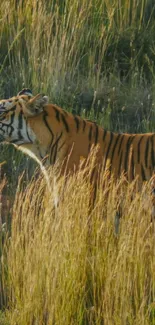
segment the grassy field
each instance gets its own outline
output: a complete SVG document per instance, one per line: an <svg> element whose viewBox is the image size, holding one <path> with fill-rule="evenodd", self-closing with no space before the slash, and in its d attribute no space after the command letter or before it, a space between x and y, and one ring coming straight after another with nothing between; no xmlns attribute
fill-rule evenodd
<svg viewBox="0 0 155 325"><path fill-rule="evenodd" d="M0 283L0 302L2 311L0 315L0 325L11 324L23 325L70 324L102 324L106 325L155 324L155 273L154 238L150 224L150 208L149 199L146 195L137 196L131 203L132 185L120 193L112 184L108 201L105 192L99 188L96 206L93 212L89 216L88 207L89 185L81 172L68 182L64 198L56 212L53 207L53 186L50 192L45 189L44 180L40 177L38 181L32 178L36 166L34 162L9 146L1 146L0 163L7 162L0 167L1 180L5 179L6 184L3 189L1 184L0 191L16 199L11 216L12 224L6 212L1 217L0 251L2 255ZM95 120L106 129L123 132L146 132L155 130L155 5L153 0L26 0L1 0L0 8L0 99L7 98L16 94L24 87L30 87L34 93L43 92L48 95L51 101L70 111ZM113 227L117 201L123 197L123 212L119 238L114 235ZM19 178L24 170L24 175L18 188ZM26 195L22 192L26 187Z"/></svg>
<svg viewBox="0 0 155 325"><path fill-rule="evenodd" d="M63 193L63 179L59 185L60 203L58 208L54 209L53 200L57 194L53 189L53 171L48 171L51 187L50 192L43 176L29 184L25 192L18 188L13 211L12 231L11 238L6 241L2 262L4 297L6 292L6 300L9 304L9 308L6 312L6 319L10 325L19 324L23 325L32 324L93 324L138 324L151 325L155 324L155 271L155 257L154 252L155 238L150 219L151 208L150 210L149 188L145 185L141 195L135 194L133 199L134 188L133 184L125 189L123 185L123 179L116 185L106 179L106 174L102 178L106 185L103 191L103 180L99 186L96 205L93 211L89 214L89 194L90 190L88 173L81 171L75 176L69 178ZM114 234L114 219L117 203L121 200L122 210L122 218L119 237Z"/></svg>

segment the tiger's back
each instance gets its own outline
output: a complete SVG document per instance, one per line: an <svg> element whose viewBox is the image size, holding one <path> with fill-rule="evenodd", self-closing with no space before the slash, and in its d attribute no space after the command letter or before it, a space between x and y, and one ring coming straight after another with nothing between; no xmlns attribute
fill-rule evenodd
<svg viewBox="0 0 155 325"><path fill-rule="evenodd" d="M49 158L48 163L53 164L57 161L62 162L69 154L68 168L72 169L78 166L81 158L86 158L88 157L92 147L98 146L96 163L102 164L103 169L108 167L111 173L118 179L123 171L129 181L134 180L136 176L139 176L142 181L150 179L153 174L155 165L155 133L137 134L124 134L107 131L93 122L83 119L79 116L75 116L63 110L55 105L49 104L44 109L43 114L28 119L29 124L37 136L39 141L48 151Z"/></svg>

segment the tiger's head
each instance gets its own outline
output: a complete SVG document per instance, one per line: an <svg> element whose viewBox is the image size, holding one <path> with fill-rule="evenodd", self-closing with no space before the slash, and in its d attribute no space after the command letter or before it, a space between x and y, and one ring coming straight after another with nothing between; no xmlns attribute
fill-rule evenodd
<svg viewBox="0 0 155 325"><path fill-rule="evenodd" d="M7 99L1 100L0 103L0 142L6 142L11 143L18 146L28 144L34 143L35 139L35 134L33 134L33 130L29 127L28 123L28 119L38 115L43 112L44 107L48 102L48 97L40 94L33 96L31 90L26 88L19 92L17 96Z"/></svg>
<svg viewBox="0 0 155 325"><path fill-rule="evenodd" d="M65 159L64 155L70 151L74 140L74 128L69 128L69 125L73 124L73 118L71 114L64 111L60 108L53 104L48 104L48 97L40 94L33 96L31 91L28 89L23 89L18 95L9 99L0 101L0 142L6 142L12 144L33 158L38 161L38 163L42 162L47 165L55 164L56 160L60 162Z"/></svg>

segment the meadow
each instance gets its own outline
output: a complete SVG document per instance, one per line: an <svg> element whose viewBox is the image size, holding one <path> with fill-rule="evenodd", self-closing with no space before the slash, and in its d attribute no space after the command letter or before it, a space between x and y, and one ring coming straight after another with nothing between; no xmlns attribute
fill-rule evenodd
<svg viewBox="0 0 155 325"><path fill-rule="evenodd" d="M155 239L150 221L150 202L148 185L145 183L141 195L135 193L133 200L133 184L124 189L121 179L117 185L107 181L105 190L98 188L96 204L90 215L88 208L89 196L89 182L82 170L68 180L63 199L55 211L52 198L57 194L53 191L52 180L53 170L48 171L51 189L47 187L46 181L35 163L29 158L18 152L11 146L1 145L0 158L0 173L1 179L0 192L10 200L4 214L2 207L0 215L0 252L1 256L0 271L0 325L47 325L55 324L92 325L96 324L113 325L151 325L155 324ZM16 94L24 87L30 87L35 95L39 92L47 94L52 102L70 111L96 121L106 129L122 132L155 132L155 5L153 0L37 0L1 0L0 8L0 99L7 98ZM119 237L114 234L114 217L119 199L122 204L122 216ZM60 183L60 190L64 186ZM107 199L108 188L110 193Z"/></svg>

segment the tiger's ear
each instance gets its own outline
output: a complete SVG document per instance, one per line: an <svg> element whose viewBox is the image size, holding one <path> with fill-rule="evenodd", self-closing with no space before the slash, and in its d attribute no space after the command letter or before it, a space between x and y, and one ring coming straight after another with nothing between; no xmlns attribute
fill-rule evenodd
<svg viewBox="0 0 155 325"><path fill-rule="evenodd" d="M31 98L28 102L26 106L26 115L29 116L35 116L41 113L43 110L46 104L47 105L49 101L48 98L48 96L45 96L41 94L39 94Z"/></svg>
<svg viewBox="0 0 155 325"><path fill-rule="evenodd" d="M28 88L23 88L17 95L17 96L26 95L30 96L31 98L33 96L32 91Z"/></svg>

